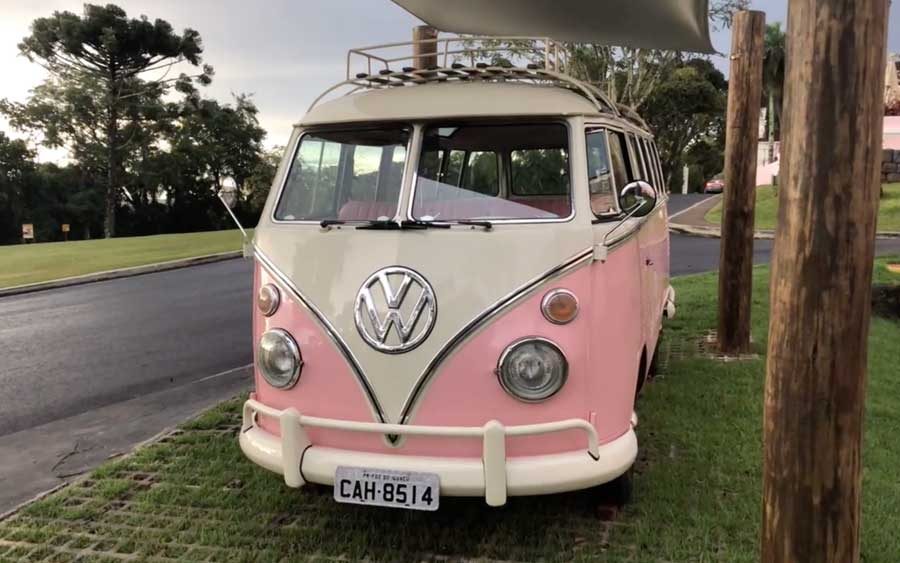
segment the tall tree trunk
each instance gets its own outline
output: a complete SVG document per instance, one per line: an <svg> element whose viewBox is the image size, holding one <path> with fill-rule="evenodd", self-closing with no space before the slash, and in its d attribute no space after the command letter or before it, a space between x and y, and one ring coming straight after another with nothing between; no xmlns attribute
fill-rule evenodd
<svg viewBox="0 0 900 563"><path fill-rule="evenodd" d="M118 195L118 170L119 166L118 157L118 112L115 88L111 85L109 92L106 132L107 136L107 187L105 197L104 238L112 238L115 234L115 220Z"/></svg>
<svg viewBox="0 0 900 563"><path fill-rule="evenodd" d="M725 189L722 197L723 211L720 248L718 338L719 349L723 354L736 355L750 351L752 279L757 157L758 153L759 105L762 94L762 68L764 47L765 13L758 11L739 11L734 15L732 35L731 72L728 91L725 160Z"/></svg>
<svg viewBox="0 0 900 563"><path fill-rule="evenodd" d="M882 142L884 69L888 20L888 0L790 0L789 4L779 220L772 263L764 426L763 515L761 561L768 563L854 563L860 560L861 457L871 290Z"/></svg>
<svg viewBox="0 0 900 563"><path fill-rule="evenodd" d="M767 113L768 135L768 152L767 163L771 163L775 160L774 156L775 128L775 100L774 89L770 87L768 90L768 106Z"/></svg>

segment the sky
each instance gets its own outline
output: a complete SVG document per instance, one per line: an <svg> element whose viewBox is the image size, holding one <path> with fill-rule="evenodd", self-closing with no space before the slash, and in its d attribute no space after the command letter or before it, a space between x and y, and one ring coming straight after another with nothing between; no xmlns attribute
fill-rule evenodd
<svg viewBox="0 0 900 563"><path fill-rule="evenodd" d="M284 145L289 137L292 124L299 120L311 102L325 89L343 79L347 48L410 40L412 27L422 22L388 0L117 0L130 17L146 15L151 19L164 18L180 33L186 26L198 30L204 43L204 61L215 68L213 83L202 90L205 96L228 102L233 94L248 93L260 110L260 124L267 130L266 146ZM0 82L0 97L24 102L32 88L43 80L45 73L39 66L18 55L17 45L29 32L29 26L35 18L51 15L55 10L66 10L81 14L83 1L78 0L0 0L0 68L3 78ZM768 22L786 20L787 0L751 0L751 8L766 12ZM894 1L889 26L889 51L900 52L900 1ZM730 31L713 31L713 45L719 52L727 53L730 47ZM43 160L61 160L66 152L41 150L39 156ZM727 74L728 59L718 55L713 61ZM15 137L25 137L22 133L11 131L0 116L0 129Z"/></svg>

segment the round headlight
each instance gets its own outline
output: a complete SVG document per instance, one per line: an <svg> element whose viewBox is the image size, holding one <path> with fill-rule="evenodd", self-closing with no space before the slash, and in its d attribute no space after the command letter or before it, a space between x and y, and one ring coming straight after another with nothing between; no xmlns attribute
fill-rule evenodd
<svg viewBox="0 0 900 563"><path fill-rule="evenodd" d="M559 391L566 381L568 369L567 361L559 348L551 342L543 339L527 339L515 343L508 347L500 358L498 374L501 385L509 394L518 399L531 402L541 401L549 398Z"/></svg>
<svg viewBox="0 0 900 563"><path fill-rule="evenodd" d="M293 338L286 331L279 329L273 329L264 333L260 339L257 354L258 368L268 383L274 387L284 389L292 387L299 378L303 363L298 346Z"/></svg>
<svg viewBox="0 0 900 563"><path fill-rule="evenodd" d="M546 294L542 301L541 308L544 315L547 320L555 324L565 324L574 320L578 313L578 303L577 299L573 293L565 289L554 289Z"/></svg>
<svg viewBox="0 0 900 563"><path fill-rule="evenodd" d="M260 287L257 298L257 303L258 309L264 316L270 316L276 312L280 304L280 292L277 287L271 284L267 284Z"/></svg>

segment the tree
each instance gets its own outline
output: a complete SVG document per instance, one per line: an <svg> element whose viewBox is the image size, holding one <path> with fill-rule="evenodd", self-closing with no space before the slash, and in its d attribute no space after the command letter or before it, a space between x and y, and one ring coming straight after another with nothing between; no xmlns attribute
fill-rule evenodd
<svg viewBox="0 0 900 563"><path fill-rule="evenodd" d="M727 83L721 72L706 59L692 59L672 72L662 83L658 85L645 103L639 110L647 122L657 133L657 142L664 171L669 185L682 162L685 151L694 143L717 139L719 143L724 137L724 115L727 99Z"/></svg>
<svg viewBox="0 0 900 563"><path fill-rule="evenodd" d="M774 144L776 136L776 124L780 123L781 103L784 82L785 66L785 34L781 29L781 24L778 22L767 25L764 40L763 85L763 89L767 99L767 107L768 159L769 163L774 160Z"/></svg>
<svg viewBox="0 0 900 563"><path fill-rule="evenodd" d="M199 33L191 29L185 29L182 35L174 33L169 23L159 19L151 23L144 15L139 19L129 19L123 9L111 4L101 6L85 4L83 17L66 11L54 13L52 17L38 19L33 22L30 35L19 44L19 51L30 60L39 63L55 77L61 87L71 83L92 83L104 96L91 98L102 117L103 137L96 139L105 151L104 160L107 176L105 199L104 237L114 236L116 210L122 185L121 176L121 153L129 141L121 135L121 122L133 100L149 93L160 93L172 82L180 91L190 92L194 79L201 84L209 84L213 70L205 64L200 73L192 77L182 74L175 78L165 78L173 66L183 62L198 68L201 64L202 45ZM154 70L163 73L158 78L146 79Z"/></svg>
<svg viewBox="0 0 900 563"><path fill-rule="evenodd" d="M240 195L245 192L245 183L253 176L260 161L265 131L259 126L257 118L258 110L247 96L238 95L233 104L221 104L214 100L195 100L182 105L178 119L164 137L171 150L162 156L157 164L174 230L187 230L199 227L211 228L227 224L215 195L227 178L234 182Z"/></svg>
<svg viewBox="0 0 900 563"><path fill-rule="evenodd" d="M245 183L242 195L246 204L246 211L249 216L248 224L255 225L264 206L280 162L285 151L283 145L264 152Z"/></svg>
<svg viewBox="0 0 900 563"><path fill-rule="evenodd" d="M35 155L22 140L11 140L0 130L0 243L17 241L21 236L21 223L25 222L27 211L25 204L25 194L33 180L35 167L34 160Z"/></svg>
<svg viewBox="0 0 900 563"><path fill-rule="evenodd" d="M565 71L572 76L588 83L603 91L612 102L635 108L641 107L655 89L673 69L681 64L683 57L680 52L633 48L617 47L595 43L567 43L563 45L564 51L562 58L566 63ZM502 41L492 40L473 40L466 45L467 56L474 55L480 58L490 58L494 64L510 63L510 58L521 58L537 64L543 64L543 52L539 52L533 41L523 40ZM749 0L711 0L709 7L710 24L714 30L731 26L733 14L749 5ZM509 53L509 57L503 57L496 54L497 48Z"/></svg>

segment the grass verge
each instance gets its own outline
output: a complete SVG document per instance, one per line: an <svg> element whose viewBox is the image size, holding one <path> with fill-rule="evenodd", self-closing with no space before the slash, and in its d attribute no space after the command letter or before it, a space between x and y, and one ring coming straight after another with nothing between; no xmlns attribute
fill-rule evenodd
<svg viewBox="0 0 900 563"><path fill-rule="evenodd" d="M241 236L238 230L222 231L92 240L21 245L0 246L0 288L22 285L111 270L237 250L241 249Z"/></svg>
<svg viewBox="0 0 900 563"><path fill-rule="evenodd" d="M584 493L513 499L502 509L490 509L477 499L443 499L439 513L420 513L334 504L330 489L309 487L299 491L286 488L278 477L245 461L236 443L240 400L229 401L185 425L179 432L128 457L105 464L85 480L33 504L0 525L0 560L182 560L247 561L341 560L515 560L519 561L758 562L758 536L761 514L761 424L764 359L726 364L698 357L694 345L715 323L715 274L678 278L679 315L668 324L663 350L663 375L653 381L639 404L641 450L636 470L636 498L614 522L602 521ZM863 552L865 562L895 562L900 546L896 468L900 463L900 381L896 377L896 344L900 339L900 323L873 318L870 342L870 382L864 457ZM753 336L762 351L766 347L768 269L754 269ZM875 270L880 283L900 283L900 276L889 273L882 259Z"/></svg>
<svg viewBox="0 0 900 563"><path fill-rule="evenodd" d="M878 223L877 227L879 231L887 231L900 232L900 183L884 184L884 197L880 198ZM777 224L778 204L776 189L771 186L761 186L757 190L755 217L755 228L762 230L774 230ZM705 220L711 223L721 224L722 218L722 206L721 201L705 215Z"/></svg>

